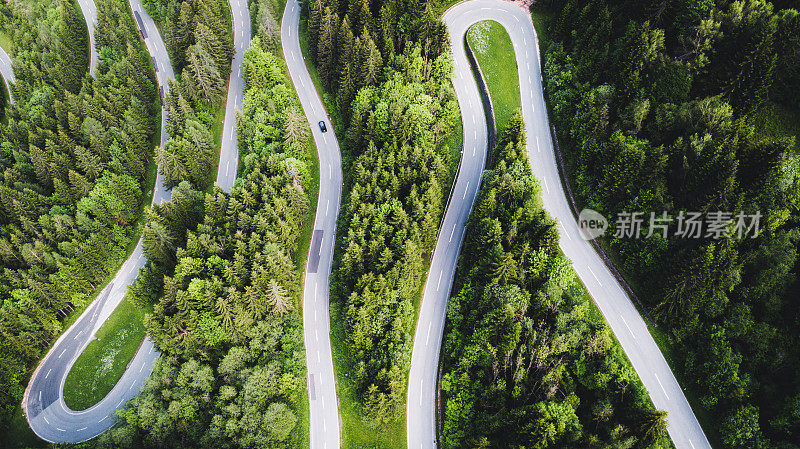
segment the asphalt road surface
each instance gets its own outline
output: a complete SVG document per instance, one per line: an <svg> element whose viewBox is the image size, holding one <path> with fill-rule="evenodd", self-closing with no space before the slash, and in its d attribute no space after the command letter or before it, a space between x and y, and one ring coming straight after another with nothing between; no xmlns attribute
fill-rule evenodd
<svg viewBox="0 0 800 449"><path fill-rule="evenodd" d="M34 372L23 402L29 424L37 435L48 442L73 443L84 441L101 434L114 424L116 411L137 394L150 373L159 354L149 339L144 340L139 350L120 379L109 394L89 409L77 412L69 409L63 399L64 382L73 364L124 297L128 287L135 279L146 261L140 239L129 259L125 261L112 282L97 297L78 319L57 341ZM154 59L159 86L168 89L167 80L174 78L173 70L164 44L154 22L143 9L140 0L130 0L131 7L138 15L137 24L147 36L144 42ZM171 199L171 193L163 183L163 177L158 175L153 195L153 203L160 204ZM162 123L161 146L165 143L168 137L164 131L166 113L162 111Z"/></svg>
<svg viewBox="0 0 800 449"><path fill-rule="evenodd" d="M6 51L0 46L0 74L3 78L7 89L9 101L13 104L14 100L10 93L10 84L15 82L15 78L12 67L10 58Z"/></svg>
<svg viewBox="0 0 800 449"><path fill-rule="evenodd" d="M433 257L425 289L413 348L407 404L407 441L410 449L435 447L435 402L438 360L447 304L459 250L463 239L464 225L476 196L487 148L486 125L478 91L465 54L463 37L470 24L489 19L497 21L508 31L514 47L519 73L523 116L525 120L528 153L533 172L542 185L544 206L559 223L561 249L572 260L575 271L585 285L618 339L657 408L668 412L668 431L677 449L697 449L711 447L674 376L630 299L589 243L582 239L561 184L555 158L543 95L538 42L528 11L514 4L497 0L471 0L454 6L443 15L450 34L454 56L454 85L462 113L464 140L461 168Z"/></svg>
<svg viewBox="0 0 800 449"><path fill-rule="evenodd" d="M97 9L94 0L78 0L78 3L86 21L88 30L90 47L90 65L89 72L93 77L98 65L98 55L96 49L94 29L97 23Z"/></svg>
<svg viewBox="0 0 800 449"><path fill-rule="evenodd" d="M323 104L314 87L302 54L298 35L300 7L297 0L288 0L285 8L281 26L281 38L284 56L291 77L312 131L319 156L320 184L313 235L306 266L303 305L304 340L306 349L307 379L310 407L310 441L312 449L338 449L340 445L340 429L336 388L329 334L329 278L335 240L336 223L340 204L342 184L341 156L332 124L328 120ZM326 122L327 132L322 133L318 125L319 120Z"/></svg>
<svg viewBox="0 0 800 449"><path fill-rule="evenodd" d="M219 164L216 182L225 192L229 192L233 186L237 176L238 160L238 144L236 128L236 112L241 109L244 96L243 90L244 82L241 73L241 69L244 53L249 47L251 38L251 19L247 0L229 0L232 16L235 53L233 57L229 81Z"/></svg>

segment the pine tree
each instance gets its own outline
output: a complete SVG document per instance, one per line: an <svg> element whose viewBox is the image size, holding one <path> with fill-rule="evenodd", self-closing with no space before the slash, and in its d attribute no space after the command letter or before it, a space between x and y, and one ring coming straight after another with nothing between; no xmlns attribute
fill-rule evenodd
<svg viewBox="0 0 800 449"><path fill-rule="evenodd" d="M331 12L330 8L326 8L321 25L319 42L317 54L319 71L324 85L327 90L332 91L335 89L335 84L336 76L339 72L336 69L338 42L335 40L338 34L339 24L338 14Z"/></svg>

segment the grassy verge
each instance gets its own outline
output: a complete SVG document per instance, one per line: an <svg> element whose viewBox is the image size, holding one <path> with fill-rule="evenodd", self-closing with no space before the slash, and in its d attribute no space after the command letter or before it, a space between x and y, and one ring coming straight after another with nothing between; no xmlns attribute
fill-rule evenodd
<svg viewBox="0 0 800 449"><path fill-rule="evenodd" d="M800 154L800 118L800 110L793 109L783 105L772 102L768 102L751 116L752 123L760 134L765 137L781 137L794 136L795 140L794 146L791 150L796 154Z"/></svg>
<svg viewBox="0 0 800 449"><path fill-rule="evenodd" d="M353 364L348 356L347 337L344 327L344 311L338 301L331 301L330 310L331 346L337 384L337 394L339 402L339 411L342 423L342 449L376 448L385 449L406 449L406 431L405 408L402 409L402 416L392 423L377 428L364 421L361 409L361 402L355 389Z"/></svg>
<svg viewBox="0 0 800 449"><path fill-rule="evenodd" d="M64 389L64 399L67 406L76 411L87 409L95 404L108 394L120 378L137 351L144 338L146 331L143 321L147 310L134 304L130 299L124 299L97 333L96 339L89 344L72 367L66 378Z"/></svg>
<svg viewBox="0 0 800 449"><path fill-rule="evenodd" d="M504 129L514 111L521 107L518 71L512 43L509 36L504 27L494 21L481 21L471 27L467 34L468 41L474 52L479 65L484 75L493 104L496 123L498 132Z"/></svg>
<svg viewBox="0 0 800 449"><path fill-rule="evenodd" d="M7 33L3 31L0 31L0 45L10 56L14 47L13 40L9 37Z"/></svg>

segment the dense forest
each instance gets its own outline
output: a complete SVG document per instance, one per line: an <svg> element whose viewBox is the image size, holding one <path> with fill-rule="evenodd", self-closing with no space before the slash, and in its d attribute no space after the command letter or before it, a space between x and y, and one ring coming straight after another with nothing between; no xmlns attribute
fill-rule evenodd
<svg viewBox="0 0 800 449"><path fill-rule="evenodd" d="M345 115L349 114L352 102L361 88L381 83L385 65L390 65L395 55L401 55L412 45L419 44L423 60L432 61L448 49L447 32L439 17L434 13L432 1L418 1L320 0L303 0L304 12L307 17L308 47L311 58L318 69L324 89L333 97L334 101L328 101L328 107Z"/></svg>
<svg viewBox="0 0 800 449"><path fill-rule="evenodd" d="M307 434L301 413L305 405L305 364L300 307L302 273L295 267L299 239L309 206L308 141L310 134L307 122L295 117L302 109L288 79L283 61L263 48L259 38L254 38L241 68L247 86L239 128L239 151L245 167L229 195L218 188L204 196L184 181L173 190L173 201L150 209L145 234L145 252L149 262L129 292L136 301L154 303L154 312L146 317L148 333L162 354L141 393L120 413L122 423L91 444L98 447L250 447L267 448L299 447Z"/></svg>
<svg viewBox="0 0 800 449"><path fill-rule="evenodd" d="M655 236L621 239L608 234L601 240L653 315L673 357L673 368L689 389L711 439L724 448L797 448L800 440L800 313L797 253L800 221L800 162L797 143L789 130L768 123L780 114L798 114L800 78L800 18L798 1L728 0L633 1L621 0L542 2L556 12L547 34L553 41L544 56L547 96L579 206L592 208L610 217L622 211L642 211L645 218L644 232L651 212L676 219L682 213L728 211L732 230L737 212L762 213L758 238L716 238L704 232L697 239Z"/></svg>
<svg viewBox="0 0 800 449"><path fill-rule="evenodd" d="M168 108L168 122L166 131L170 137L164 146L157 149L157 162L169 185L174 186L185 180L203 191L213 183L215 154L219 145L212 133L215 128L215 118L220 108L224 107L233 51L233 34L227 0L221 0L146 0L142 3L147 11L159 25L172 63L178 79L170 82L169 91L165 98Z"/></svg>
<svg viewBox="0 0 800 449"><path fill-rule="evenodd" d="M483 184L467 227L454 289L457 294L448 302L447 325L443 349L444 368L441 383L444 396L443 446L447 448L475 447L584 448L647 448L670 447L663 413L656 411L624 353L576 277L569 260L559 252L557 224L542 207L539 183L533 176L528 162L522 114L517 110L499 136L493 154L494 166L484 174Z"/></svg>
<svg viewBox="0 0 800 449"><path fill-rule="evenodd" d="M328 95L328 105L341 120L345 187L332 289L342 315L347 356L362 411L371 423L395 421L404 406L415 318L415 306L428 267L424 259L433 249L452 174L448 171L450 151L443 143L459 122L458 108L450 82L452 63L445 31L428 2L371 2L359 0L344 2L313 0L305 3L310 51Z"/></svg>
<svg viewBox="0 0 800 449"><path fill-rule="evenodd" d="M64 318L74 309L82 309L126 255L133 238L142 203L148 200L143 193L159 117L158 95L151 61L138 37L127 1L105 0L97 2L98 20L96 35L100 63L94 80L88 74L89 53L87 28L76 2L61 0L2 3L0 29L15 42L12 55L16 81L12 89L16 103L7 109L7 121L0 125L0 163L4 177L0 183L0 362L0 431L19 407L30 372L62 330Z"/></svg>

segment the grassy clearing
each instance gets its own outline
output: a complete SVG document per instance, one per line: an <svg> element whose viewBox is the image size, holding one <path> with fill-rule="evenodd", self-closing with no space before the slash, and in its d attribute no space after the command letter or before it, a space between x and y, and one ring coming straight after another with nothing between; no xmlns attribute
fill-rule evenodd
<svg viewBox="0 0 800 449"><path fill-rule="evenodd" d="M76 411L83 410L92 406L108 394L120 378L137 351L144 338L146 330L143 321L148 309L136 306L130 299L124 299L96 334L96 340L91 342L79 357L71 369L66 379L64 389L64 399L67 406Z"/></svg>
<svg viewBox="0 0 800 449"><path fill-rule="evenodd" d="M752 123L760 134L766 137L783 137L792 136L796 139L792 151L796 154L800 154L800 118L800 110L795 109L773 102L768 102L751 116Z"/></svg>
<svg viewBox="0 0 800 449"><path fill-rule="evenodd" d="M479 65L484 75L493 104L496 123L498 132L504 129L514 111L521 107L518 72L513 47L509 36L505 29L498 23L494 21L482 21L472 26L467 34L468 43L475 53Z"/></svg>
<svg viewBox="0 0 800 449"><path fill-rule="evenodd" d="M9 37L7 33L3 31L0 31L0 45L10 56L12 52L14 47L13 40Z"/></svg>

